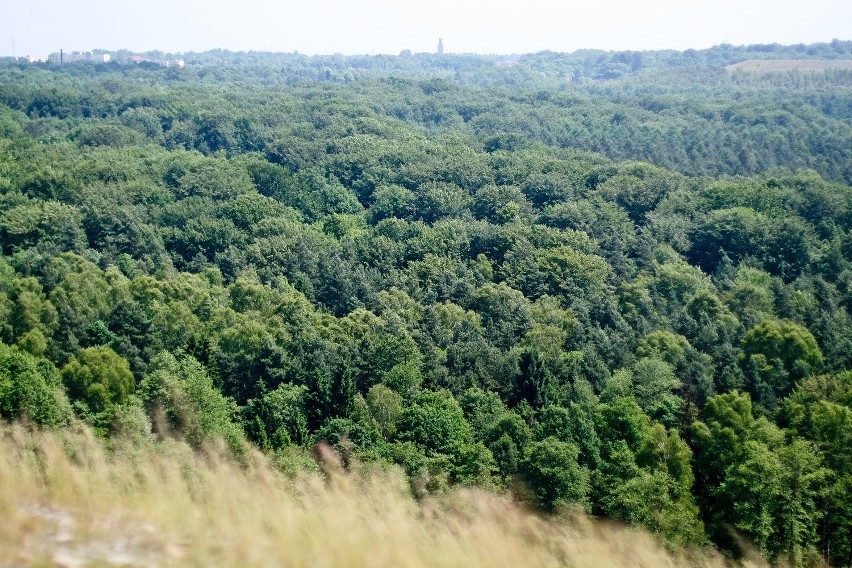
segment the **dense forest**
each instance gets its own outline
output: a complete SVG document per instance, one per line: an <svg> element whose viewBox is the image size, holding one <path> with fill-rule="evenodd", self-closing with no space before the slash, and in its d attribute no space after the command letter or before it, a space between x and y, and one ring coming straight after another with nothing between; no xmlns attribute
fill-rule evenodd
<svg viewBox="0 0 852 568"><path fill-rule="evenodd" d="M464 484L505 492L547 514L570 510L644 526L671 547L715 547L736 558L750 541L770 562L852 564L852 72L729 73L723 66L747 59L852 59L852 41L808 46L720 46L704 51L543 53L513 57L410 54L358 57L216 52L187 55L185 68L126 63L24 64L0 60L0 416L53 429L84 420L107 441L118 436L182 436L195 447L221 437L238 461L254 444L286 471L312 466L311 448L325 440L349 463L399 464L418 498Z"/></svg>

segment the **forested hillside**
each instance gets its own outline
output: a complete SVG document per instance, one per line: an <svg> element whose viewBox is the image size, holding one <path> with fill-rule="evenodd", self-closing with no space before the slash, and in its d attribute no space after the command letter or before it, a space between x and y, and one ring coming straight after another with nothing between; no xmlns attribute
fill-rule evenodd
<svg viewBox="0 0 852 568"><path fill-rule="evenodd" d="M0 65L0 416L55 428L83 419L105 438L127 435L183 436L195 448L222 437L239 462L254 443L289 473L312 463L309 451L322 440L339 451L345 463L393 463L403 467L417 498L466 484L509 493L547 514L568 509L644 526L672 547L715 546L735 557L749 541L771 562L852 564L852 72L727 73L721 67L750 58L852 58L852 41L811 46L720 47L698 52L540 54L510 58L408 54L356 58L216 52L188 56L184 69L132 64Z"/></svg>

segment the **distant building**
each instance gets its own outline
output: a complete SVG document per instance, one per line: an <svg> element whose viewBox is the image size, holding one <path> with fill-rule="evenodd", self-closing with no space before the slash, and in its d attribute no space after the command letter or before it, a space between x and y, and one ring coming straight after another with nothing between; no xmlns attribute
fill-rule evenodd
<svg viewBox="0 0 852 568"><path fill-rule="evenodd" d="M29 63L41 63L48 62L49 58L45 56L32 56L28 55L20 59L22 59Z"/></svg>
<svg viewBox="0 0 852 568"><path fill-rule="evenodd" d="M444 47L442 38L439 38L439 40L437 48L437 54L439 55L443 55L444 53Z"/></svg>
<svg viewBox="0 0 852 568"><path fill-rule="evenodd" d="M89 61L98 61L103 62L101 54L95 54L90 51L82 52L76 51L72 51L66 60L70 62Z"/></svg>
<svg viewBox="0 0 852 568"><path fill-rule="evenodd" d="M134 63L143 63L141 62L151 63L167 67L179 67L181 68L185 66L185 61L181 59L168 60L160 59L151 59L141 55L133 55L128 57L128 61Z"/></svg>
<svg viewBox="0 0 852 568"><path fill-rule="evenodd" d="M102 63L106 63L111 61L111 54L104 52L96 52L88 51L84 52L76 51L71 51L73 52L63 54L59 53L53 53L46 59L55 63L73 63L82 61L86 61Z"/></svg>

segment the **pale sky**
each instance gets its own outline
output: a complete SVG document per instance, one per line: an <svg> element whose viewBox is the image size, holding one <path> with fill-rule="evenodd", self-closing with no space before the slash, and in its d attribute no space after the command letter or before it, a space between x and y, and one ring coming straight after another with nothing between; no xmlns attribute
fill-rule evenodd
<svg viewBox="0 0 852 568"><path fill-rule="evenodd" d="M758 43L809 43L852 38L852 0L562 0L527 0L510 2L503 0L412 0L407 2L386 0L207 0L203 2L182 2L178 0L138 0L131 3L118 0L51 0L34 2L12 1L3 8L0 20L0 55L43 56L60 49L84 51L96 48L185 52L221 48L236 51L297 51L301 53L397 54L405 48L415 52L435 52L438 38L443 36L446 53L526 53L544 50L569 51L584 48L629 50L705 48L725 42L735 45Z"/></svg>

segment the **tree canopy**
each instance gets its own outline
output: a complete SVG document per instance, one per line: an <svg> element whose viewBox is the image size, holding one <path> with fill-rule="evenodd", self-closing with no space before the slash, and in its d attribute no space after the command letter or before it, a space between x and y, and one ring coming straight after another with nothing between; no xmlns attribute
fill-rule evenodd
<svg viewBox="0 0 852 568"><path fill-rule="evenodd" d="M671 546L716 546L737 557L742 536L772 562L852 564L852 439L852 176L849 72L761 74L723 71L722 66L755 57L850 58L850 41L808 46L720 46L700 51L541 53L521 56L511 67L490 56L315 56L213 52L188 55L186 68L112 64L32 65L0 59L0 417L55 428L83 419L105 437L133 432L151 439L181 436L195 448L223 439L234 455L246 456L251 444L286 461L287 451L326 443L342 454L343 463L398 464L418 497L461 483L510 492L550 515L570 510L645 526Z"/></svg>

